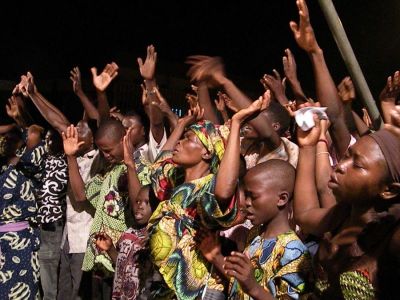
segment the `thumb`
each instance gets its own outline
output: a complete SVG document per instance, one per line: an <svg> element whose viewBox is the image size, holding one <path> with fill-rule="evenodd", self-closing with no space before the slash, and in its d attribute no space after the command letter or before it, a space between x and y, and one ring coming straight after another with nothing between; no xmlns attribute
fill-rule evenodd
<svg viewBox="0 0 400 300"><path fill-rule="evenodd" d="M97 75L97 68L95 67L93 67L90 69L93 77L96 77Z"/></svg>
<svg viewBox="0 0 400 300"><path fill-rule="evenodd" d="M293 33L296 34L299 30L299 28L296 22L292 21L290 21L289 25Z"/></svg>
<svg viewBox="0 0 400 300"><path fill-rule="evenodd" d="M138 57L140 58L137 58L137 61L140 68L143 66L143 62L142 58Z"/></svg>

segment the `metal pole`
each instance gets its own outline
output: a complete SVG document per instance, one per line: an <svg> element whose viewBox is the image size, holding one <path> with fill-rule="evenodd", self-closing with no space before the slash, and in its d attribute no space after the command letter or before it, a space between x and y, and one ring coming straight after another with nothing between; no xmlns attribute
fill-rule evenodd
<svg viewBox="0 0 400 300"><path fill-rule="evenodd" d="M340 19L334 6L332 0L319 0L320 6L324 14L330 29L344 61L356 88L370 116L374 126L374 128L380 128L384 125L378 109L369 88L362 71L359 65Z"/></svg>

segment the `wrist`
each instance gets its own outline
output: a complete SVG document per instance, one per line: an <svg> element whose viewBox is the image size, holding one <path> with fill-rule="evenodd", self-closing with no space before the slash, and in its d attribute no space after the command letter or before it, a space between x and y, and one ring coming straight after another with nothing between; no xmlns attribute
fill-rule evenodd
<svg viewBox="0 0 400 300"><path fill-rule="evenodd" d="M144 82L146 89L148 92L154 89L155 87L156 89L156 82L154 78L150 79L145 79Z"/></svg>

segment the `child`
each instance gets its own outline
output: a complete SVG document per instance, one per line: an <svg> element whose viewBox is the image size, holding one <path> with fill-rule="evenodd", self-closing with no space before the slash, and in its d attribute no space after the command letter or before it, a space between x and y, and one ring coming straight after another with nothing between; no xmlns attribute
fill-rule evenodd
<svg viewBox="0 0 400 300"><path fill-rule="evenodd" d="M229 289L229 299L254 299L293 298L297 299L308 292L311 288L310 284L311 274L311 259L306 247L291 229L288 221L289 205L293 193L295 178L295 170L288 162L274 159L260 164L249 170L244 178L246 202L248 213L247 217L254 226L249 235L247 245L243 253L233 252L227 258L223 257L217 246L203 254L222 274L233 277ZM204 251L204 240L201 247Z"/></svg>
<svg viewBox="0 0 400 300"><path fill-rule="evenodd" d="M133 226L125 231L120 238L114 247L111 238L104 232L97 235L96 245L101 251L106 251L113 261L115 265L115 273L113 286L112 299L136 299L140 295L145 298L150 297L150 290L146 285L152 278L153 267L150 258L149 260L148 236L146 228L149 219L152 213L152 209L149 200L149 186L143 186L139 192L135 202L134 201L132 211L135 221Z"/></svg>

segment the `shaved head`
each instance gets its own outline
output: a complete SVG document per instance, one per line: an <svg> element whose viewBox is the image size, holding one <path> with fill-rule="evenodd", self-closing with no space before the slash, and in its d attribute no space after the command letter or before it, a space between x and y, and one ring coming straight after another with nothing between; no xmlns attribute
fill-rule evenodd
<svg viewBox="0 0 400 300"><path fill-rule="evenodd" d="M265 184L268 186L274 186L280 190L288 192L291 198L293 194L295 181L295 169L291 164L286 161L277 159L273 159L262 163L258 164L254 167L248 170L245 176L245 182L256 181L260 182L260 184Z"/></svg>
<svg viewBox="0 0 400 300"><path fill-rule="evenodd" d="M125 129L122 124L119 120L112 119L108 119L108 120L102 122L99 127L96 133L95 140L99 140L105 138L112 141L119 141L124 137L125 133Z"/></svg>

